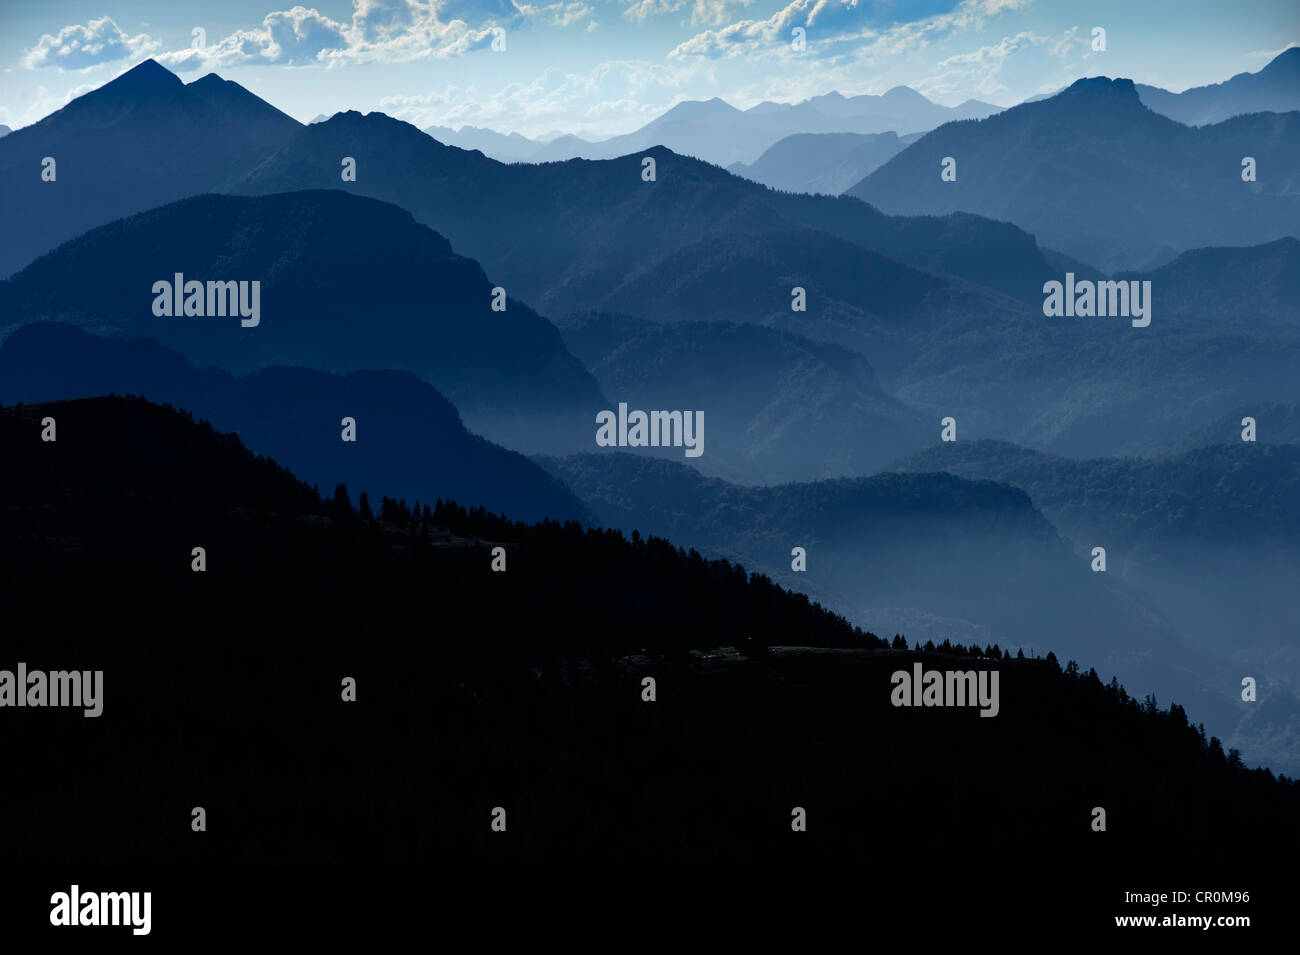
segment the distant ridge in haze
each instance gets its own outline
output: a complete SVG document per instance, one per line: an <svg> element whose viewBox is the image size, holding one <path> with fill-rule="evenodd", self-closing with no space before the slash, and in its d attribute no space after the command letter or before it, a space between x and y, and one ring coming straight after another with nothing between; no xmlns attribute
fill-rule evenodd
<svg viewBox="0 0 1300 955"><path fill-rule="evenodd" d="M1282 52L1257 73L1240 73L1221 83L1196 87L1177 93L1142 84L1136 85L1139 96L1149 108L1181 123L1194 126L1218 123L1237 115L1260 112L1286 112L1300 110L1300 46L1294 46Z"/></svg>
<svg viewBox="0 0 1300 955"><path fill-rule="evenodd" d="M1131 80L1099 77L1080 80L1055 97L1018 106L982 121L947 124L919 139L847 192L890 213L908 215L931 215L965 211L1017 224L1045 245L1106 270L1156 268L1190 247L1259 244L1300 232L1300 181L1296 180L1295 156L1300 154L1300 112L1249 114L1206 127L1187 127L1144 107ZM940 163L944 157L955 157L957 181L939 182ZM1242 182L1242 156L1257 159L1258 181ZM1009 161L1021 173L1006 175Z"/></svg>
<svg viewBox="0 0 1300 955"><path fill-rule="evenodd" d="M607 159L661 145L676 152L726 167L736 162L754 163L769 147L787 136L800 133L882 133L892 131L901 135L928 130L952 120L980 118L999 112L1001 107L970 100L951 108L938 105L908 87L896 87L881 95L844 96L835 91L794 105L765 102L742 112L721 99L682 102L634 132L591 143L574 137L554 140L530 157L535 162L559 161L574 158Z"/></svg>
<svg viewBox="0 0 1300 955"><path fill-rule="evenodd" d="M735 174L783 191L838 195L858 182L919 137L919 133L899 137L894 131L874 134L840 133L812 133L791 135L777 142L752 164L734 163L727 170Z"/></svg>

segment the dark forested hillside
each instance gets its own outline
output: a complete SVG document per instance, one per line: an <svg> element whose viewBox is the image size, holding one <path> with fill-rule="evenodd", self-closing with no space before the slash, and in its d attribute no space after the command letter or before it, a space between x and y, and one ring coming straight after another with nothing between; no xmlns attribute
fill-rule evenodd
<svg viewBox="0 0 1300 955"><path fill-rule="evenodd" d="M1101 861L1158 851L1167 860L1231 860L1245 841L1265 841L1282 853L1300 847L1300 797L1293 782L1250 769L1191 725L1198 714L1131 700L1117 684L1056 660L1009 659L998 647L904 649L901 637L885 643L733 564L706 561L660 540L552 523L527 526L440 501L417 516L389 498L358 511L342 486L324 496L200 421L138 399L105 398L0 409L0 594L7 608L6 666L103 669L103 715L32 708L13 710L8 759L41 786L0 788L0 813L25 822L8 837L8 858L96 861L449 860L871 860L950 847L975 825L998 836L981 844L981 859ZM915 664L1000 671L1000 713L890 706L891 672ZM488 814L499 805L510 814L506 836L491 833ZM790 832L792 807L807 811L806 839ZM207 810L208 832L190 831L193 806ZM1107 832L1091 830L1094 807L1107 810ZM507 570L492 571L492 547L505 548ZM196 546L206 548L206 570L191 570ZM43 419L55 419L56 441L42 441ZM356 701L343 702L340 685L354 678ZM644 677L656 680L655 702L643 701ZM84 780L116 779L90 793Z"/></svg>

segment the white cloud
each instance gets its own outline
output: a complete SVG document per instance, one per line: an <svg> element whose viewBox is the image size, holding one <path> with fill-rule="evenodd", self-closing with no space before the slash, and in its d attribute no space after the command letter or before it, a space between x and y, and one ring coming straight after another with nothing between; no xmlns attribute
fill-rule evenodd
<svg viewBox="0 0 1300 955"><path fill-rule="evenodd" d="M595 8L580 0L574 2L558 2L538 7L526 4L519 5L519 11L529 19L543 20L552 25L563 27L574 25L594 15Z"/></svg>
<svg viewBox="0 0 1300 955"><path fill-rule="evenodd" d="M147 54L159 46L158 41L143 33L133 37L128 35L108 16L91 20L85 25L71 25L63 27L56 35L44 34L32 49L26 52L22 61L27 68L34 69L55 66L65 70L86 70L104 63Z"/></svg>
<svg viewBox="0 0 1300 955"><path fill-rule="evenodd" d="M997 78L1009 58L1018 51L1050 43L1049 37L1023 31L1013 36L1004 38L997 44L986 46L970 52L951 56L936 64L935 73L916 83L915 88L931 99L944 99L959 93L968 96L992 97L1004 93L1008 90Z"/></svg>
<svg viewBox="0 0 1300 955"><path fill-rule="evenodd" d="M100 86L101 82L92 82L76 86L61 94L53 94L43 85L37 86L31 99L21 110L0 105L0 123L18 129L36 122L63 107L76 98Z"/></svg>
<svg viewBox="0 0 1300 955"><path fill-rule="evenodd" d="M755 0L695 0L690 21L692 25L702 25L719 26L723 24L730 18L732 8L749 6Z"/></svg>
<svg viewBox="0 0 1300 955"><path fill-rule="evenodd" d="M637 0L625 9L623 14L626 18L639 22L643 22L651 17L678 11L685 5L685 0Z"/></svg>
<svg viewBox="0 0 1300 955"><path fill-rule="evenodd" d="M857 59L902 53L922 47L949 34L982 28L986 18L1028 7L1034 0L963 0L950 12L890 26L878 31L870 26L876 15L875 6L855 0L793 0L784 7L764 20L742 20L717 29L706 30L681 43L670 52L670 59L792 56L790 47L791 31L794 27L806 28L809 52L819 44L828 49L849 43L854 44Z"/></svg>
<svg viewBox="0 0 1300 955"><path fill-rule="evenodd" d="M258 28L237 31L206 48L177 50L160 54L159 61L180 72L243 65L339 65L356 62L400 62L451 57L491 46L494 28L522 26L535 21L558 27L578 26L593 17L596 8L583 0L568 0L536 5L514 0L354 0L351 21L336 21L314 9L300 6L267 14Z"/></svg>

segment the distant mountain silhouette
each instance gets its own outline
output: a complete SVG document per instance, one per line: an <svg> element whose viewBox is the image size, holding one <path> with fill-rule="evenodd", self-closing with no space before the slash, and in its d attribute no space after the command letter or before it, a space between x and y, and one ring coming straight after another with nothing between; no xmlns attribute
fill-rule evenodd
<svg viewBox="0 0 1300 955"><path fill-rule="evenodd" d="M883 94L846 97L836 91L795 104L763 103L742 112L721 99L681 102L636 131L595 142L572 137L558 139L537 150L531 158L535 163L574 159L610 159L662 145L676 153L724 166L737 162L752 163L777 142L790 135L805 133L906 134L928 130L946 122L959 119L981 118L1000 111L1000 107L970 99L955 108L940 106L908 87L898 86Z"/></svg>
<svg viewBox="0 0 1300 955"><path fill-rule="evenodd" d="M962 210L1013 223L1034 234L1040 242L1105 270L1157 268L1185 249L1207 246L1259 244L1296 233L1300 218L1300 189L1293 158L1300 150L1300 113L1256 113L1207 127L1187 128L1144 107L1131 80L1099 78L1081 79L1054 98L1021 105L982 121L947 124L917 141L847 192L894 214L944 214ZM940 182L941 159L956 159L957 182ZM1258 182L1242 182L1242 157L1256 159Z"/></svg>
<svg viewBox="0 0 1300 955"><path fill-rule="evenodd" d="M860 354L788 333L750 325L715 322L664 323L592 313L561 329L567 347L591 369L605 394L634 408L685 408L705 410L707 452L692 463L704 471L748 484L859 474L878 469L898 456L933 441L933 423L884 392L871 365ZM682 451L672 448L667 455L680 460Z"/></svg>
<svg viewBox="0 0 1300 955"><path fill-rule="evenodd" d="M0 147L0 207L24 228L6 230L0 245L0 277L7 276L45 252L95 226L184 197L215 190L237 170L245 170L264 154L304 127L235 83L210 74L188 84L153 60L148 60L33 124L5 137ZM42 181L42 160L47 156L56 160L55 182Z"/></svg>
<svg viewBox="0 0 1300 955"><path fill-rule="evenodd" d="M467 150L479 150L492 159L507 163L528 160L546 144L525 137L518 133L503 134L489 129L465 125L456 130L449 127L435 125L424 128L424 132L444 144Z"/></svg>
<svg viewBox="0 0 1300 955"><path fill-rule="evenodd" d="M684 249L716 236L757 246L772 229L817 228L916 268L940 269L1018 296L1041 301L1041 284L1053 271L1031 237L1014 227L970 216L920 220L890 218L855 200L780 195L708 164L659 148L609 161L506 166L470 152L443 146L409 125L379 114L344 113L308 129L253 170L236 191L263 193L310 188L346 188L403 206L420 221L448 236L493 275L545 313L556 316L591 309L627 311L608 297L622 284L635 282ZM356 184L340 184L334 155L356 156L360 170ZM792 272L825 272L813 255L789 263ZM656 182L642 181L642 158L656 159ZM893 263L877 263L876 269L897 271ZM769 253L756 246L752 254L765 258ZM853 304L869 309L877 303L864 301ZM692 318L712 317L701 308Z"/></svg>
<svg viewBox="0 0 1300 955"><path fill-rule="evenodd" d="M492 285L476 262L455 254L445 238L416 223L403 210L363 197L320 191L259 197L203 196L185 200L96 229L42 258L0 286L0 313L11 326L43 319L65 321L119 337L152 337L197 363L240 373L275 364L297 364L337 372L384 368L414 371L454 401L475 431L523 449L563 447L567 433L581 434L581 447L591 440L587 423L604 403L592 377L565 349L557 329L517 298L508 299L506 311L492 311ZM153 283L172 280L176 272L193 281L261 281L261 320L256 328L243 328L237 318L155 317Z"/></svg>
<svg viewBox="0 0 1300 955"><path fill-rule="evenodd" d="M727 168L732 173L779 190L794 192L837 195L855 184L919 137L919 133L899 137L895 132L873 134L841 133L810 133L787 136L770 147L753 164L735 163Z"/></svg>
<svg viewBox="0 0 1300 955"><path fill-rule="evenodd" d="M6 136L12 132L12 129L6 125L0 124L0 137Z"/></svg>
<svg viewBox="0 0 1300 955"><path fill-rule="evenodd" d="M139 399L95 399L0 409L0 585L8 652L15 661L104 670L104 715L98 720L28 709L13 711L7 758L25 768L24 785L0 787L0 815L25 820L7 839L7 859L63 864L396 861L855 861L949 850L971 824L956 802L978 798L980 821L1000 834L983 852L992 864L1069 858L1104 865L1118 851L1202 864L1239 858L1242 844L1267 844L1286 855L1300 845L1294 782L1246 767L1183 706L1140 703L1115 681L1057 658L1015 659L996 646L906 648L902 636L887 644L739 566L679 550L666 541L554 523L523 525L441 501L418 517L391 503L375 518L357 512L345 487L324 498L229 435ZM999 670L999 716L982 720L972 708L897 708L890 704L892 670ZM212 838L177 838L164 821L200 798L210 817ZM1089 827L1088 806L1103 804L1113 822L1104 844ZM488 809L509 807L510 838L488 832ZM808 833L790 838L791 805L811 806ZM113 778L94 801L83 798L85 778ZM890 744L864 759L864 726ZM492 546L508 551L508 573L490 571ZM39 440L44 416L58 419L58 441ZM357 703L340 702L343 678L355 680ZM205 547L205 572L191 571L192 547ZM131 620L129 633L105 640L106 626ZM646 676L657 681L657 703L642 702ZM701 813L701 792L728 809ZM976 499L1009 495L975 489Z"/></svg>
<svg viewBox="0 0 1300 955"><path fill-rule="evenodd" d="M1195 126L1219 123L1238 115L1262 112L1288 112L1300 110L1300 47L1292 47L1282 52L1257 73L1240 73L1221 83L1191 88L1177 94L1144 84L1136 84L1137 93L1148 108L1186 125Z"/></svg>
<svg viewBox="0 0 1300 955"><path fill-rule="evenodd" d="M192 412L223 430L235 431L250 450L272 457L304 479L326 488L345 482L355 495L368 490L377 506L381 494L428 503L439 497L516 515L525 520L586 519L588 513L572 493L522 455L504 449L466 431L455 408L431 386L406 372L359 371L340 376L304 368L270 367L237 378L214 368L196 369L178 354L149 340L122 341L94 336L69 325L37 323L18 329L0 345L0 402L7 404L131 393ZM356 443L342 441L343 417L354 419Z"/></svg>

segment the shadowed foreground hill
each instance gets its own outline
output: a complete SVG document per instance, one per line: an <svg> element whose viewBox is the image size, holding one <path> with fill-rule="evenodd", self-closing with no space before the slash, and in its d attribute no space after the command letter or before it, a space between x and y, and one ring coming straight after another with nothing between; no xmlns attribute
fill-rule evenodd
<svg viewBox="0 0 1300 955"><path fill-rule="evenodd" d="M103 715L40 708L6 709L8 761L23 773L0 791L0 815L24 821L5 845L10 860L161 861L694 859L927 859L977 838L981 861L1113 862L1120 853L1162 853L1167 860L1229 860L1245 842L1295 851L1300 800L1292 782L1248 769L1189 725L1184 710L1138 706L1117 687L1049 661L999 659L1000 651L898 651L741 568L679 551L664 542L552 523L526 526L443 503L416 519L390 504L380 520L359 516L341 488L327 500L229 436L144 400L107 398L0 410L0 597L5 608L5 667L104 670ZM928 666L1000 670L1000 714L989 720L966 708L891 708L890 672L920 659ZM506 548L508 571L490 571L490 546ZM808 832L791 832L791 807L807 809ZM1090 831L1092 806L1107 809L1107 833ZM492 807L507 809L508 832L489 830ZM207 547L207 571L191 572L191 547ZM190 831L192 807L207 810L208 831ZM58 441L41 442L42 418L56 418ZM643 677L657 679L657 700L642 702ZM356 679L356 702L339 699L344 677Z"/></svg>

